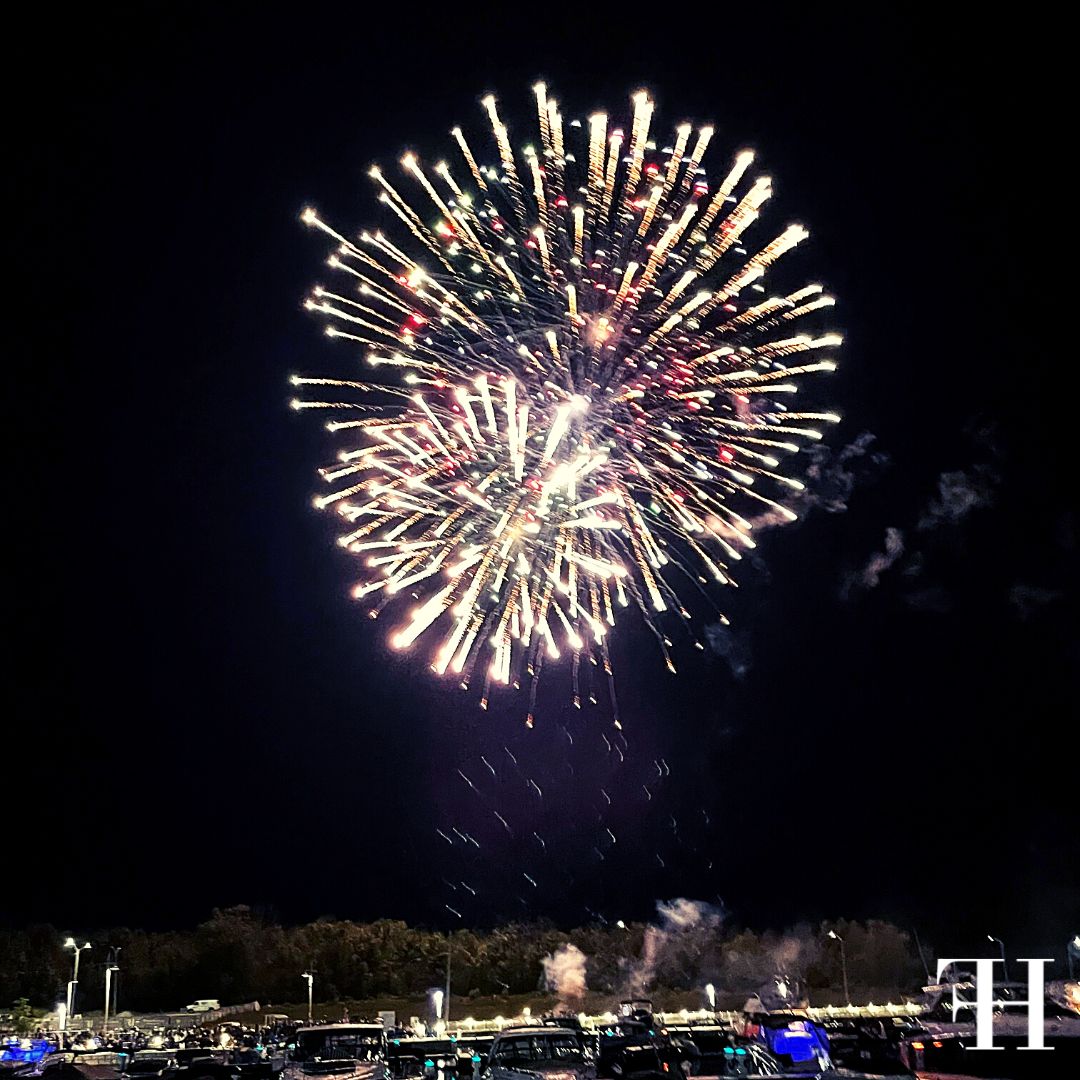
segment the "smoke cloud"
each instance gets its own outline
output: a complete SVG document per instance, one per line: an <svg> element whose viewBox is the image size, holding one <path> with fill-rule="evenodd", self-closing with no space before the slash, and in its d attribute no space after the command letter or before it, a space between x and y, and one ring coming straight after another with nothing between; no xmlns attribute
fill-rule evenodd
<svg viewBox="0 0 1080 1080"><path fill-rule="evenodd" d="M646 993L658 977L662 976L668 985L686 984L697 981L703 968L715 966L713 955L725 916L722 909L709 903L682 898L657 902L657 921L646 928L640 958L629 966L627 981L629 992L638 995Z"/></svg>
<svg viewBox="0 0 1080 1080"><path fill-rule="evenodd" d="M704 636L709 650L712 654L725 660L735 678L741 680L748 674L752 666L752 652L745 638L738 636L727 626L717 622L704 625Z"/></svg>
<svg viewBox="0 0 1080 1080"><path fill-rule="evenodd" d="M884 452L872 450L877 438L872 432L863 432L853 441L838 449L820 443L807 451L810 461L805 473L806 489L785 499L785 504L801 518L814 508L828 513L841 513L846 511L854 488L864 479L876 473L890 461ZM751 520L752 527L759 530L790 523L790 518L779 511L769 509Z"/></svg>
<svg viewBox="0 0 1080 1080"><path fill-rule="evenodd" d="M579 1006L583 1000L587 989L587 980L586 975L587 959L584 953L572 943L566 943L554 952L542 958L545 988L557 994L560 1005Z"/></svg>
<svg viewBox="0 0 1080 1080"><path fill-rule="evenodd" d="M955 539L969 515L975 511L993 505L1000 478L994 467L986 463L979 463L964 469L942 472L937 479L936 490L919 512L914 525L905 535L898 527L886 528L884 550L871 554L862 569L845 576L840 589L841 598L849 599L857 592L876 588L883 574L904 557L903 574L909 584L901 598L909 608L927 613L945 613L952 609L952 599L943 587L930 581L920 588L915 587L916 581L921 579L935 549ZM1024 597L1013 604L1022 611Z"/></svg>
<svg viewBox="0 0 1080 1080"><path fill-rule="evenodd" d="M1046 607L1061 599L1065 594L1059 589L1048 588L1022 583L1016 583L1009 591L1009 601L1022 621L1027 621L1037 615Z"/></svg>
<svg viewBox="0 0 1080 1080"><path fill-rule="evenodd" d="M905 549L904 536L900 529L891 526L886 529L883 551L873 553L861 569L847 577L841 590L844 597L850 596L852 592L861 589L867 590L874 588L879 584L881 575L891 568L903 554Z"/></svg>
<svg viewBox="0 0 1080 1080"><path fill-rule="evenodd" d="M730 987L755 993L767 1008L783 1008L798 1004L805 994L805 980L808 969L821 961L822 949L820 935L808 927L798 927L785 934L739 935L727 945L724 955L725 978Z"/></svg>
<svg viewBox="0 0 1080 1080"><path fill-rule="evenodd" d="M962 470L943 472L938 479L937 492L925 509L918 523L918 528L925 531L944 525L958 525L971 511L992 505L994 498L994 490L998 479L996 474L988 465L977 465L967 471Z"/></svg>

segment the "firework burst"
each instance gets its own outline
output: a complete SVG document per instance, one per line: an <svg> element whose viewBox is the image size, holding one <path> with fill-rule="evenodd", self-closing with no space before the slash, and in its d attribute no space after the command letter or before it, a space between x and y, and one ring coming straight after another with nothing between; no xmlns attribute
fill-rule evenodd
<svg viewBox="0 0 1080 1080"><path fill-rule="evenodd" d="M575 705L595 697L590 670L606 675L615 702L608 637L622 608L638 612L674 673L668 625L681 620L700 649L689 612L674 586L733 585L732 567L753 544L754 521L795 520L782 496L804 486L780 464L838 416L785 406L803 376L834 369L829 352L841 339L805 333L799 320L833 303L818 284L771 296L762 282L775 263L809 235L799 224L764 234L757 220L772 191L768 177L748 178L753 153L740 152L717 185L708 184L701 163L714 129L682 125L662 150L649 138L654 104L644 92L633 96L629 138L602 113L568 124L542 84L535 87L540 139L515 151L493 96L483 100L494 138L490 156L453 129L455 161L426 167L411 153L402 157L403 186L371 168L380 201L399 226L394 235L371 230L350 241L308 209L302 220L333 238L337 287L315 287L305 307L326 319L326 334L358 347L372 379L293 378L293 383L324 399L298 398L294 408L329 410L328 429L346 441L335 465L319 470L330 489L314 501L340 521L339 545L360 557L364 577L352 590L376 618L388 606L397 620L388 641L405 650L424 638L434 673L483 682L484 708L493 685L528 685L530 725L543 664L569 659Z"/></svg>

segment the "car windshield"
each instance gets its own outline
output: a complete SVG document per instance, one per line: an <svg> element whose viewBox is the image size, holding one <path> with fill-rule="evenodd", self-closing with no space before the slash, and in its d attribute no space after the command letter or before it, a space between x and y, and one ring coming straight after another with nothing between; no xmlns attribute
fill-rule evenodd
<svg viewBox="0 0 1080 1080"><path fill-rule="evenodd" d="M574 1035L567 1033L547 1035L524 1035L502 1039L494 1055L499 1063L513 1065L547 1061L568 1062L581 1062L585 1056L580 1042Z"/></svg>
<svg viewBox="0 0 1080 1080"><path fill-rule="evenodd" d="M300 1037L298 1049L302 1061L317 1058L324 1060L339 1059L376 1060L382 1057L382 1039L379 1034L352 1031L350 1032L306 1032Z"/></svg>

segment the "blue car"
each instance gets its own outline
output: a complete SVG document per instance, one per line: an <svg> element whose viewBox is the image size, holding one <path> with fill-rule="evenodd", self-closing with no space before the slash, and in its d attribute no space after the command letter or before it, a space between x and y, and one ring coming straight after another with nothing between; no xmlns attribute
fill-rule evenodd
<svg viewBox="0 0 1080 1080"><path fill-rule="evenodd" d="M814 1071L830 1067L829 1041L824 1027L804 1015L772 1012L753 1014L748 1020L746 1033L765 1046L781 1064L785 1072L796 1073L803 1071Z"/></svg>

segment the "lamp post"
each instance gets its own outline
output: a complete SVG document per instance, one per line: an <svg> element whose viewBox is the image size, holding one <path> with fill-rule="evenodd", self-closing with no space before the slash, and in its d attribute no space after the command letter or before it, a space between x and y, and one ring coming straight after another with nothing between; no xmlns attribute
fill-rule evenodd
<svg viewBox="0 0 1080 1080"><path fill-rule="evenodd" d="M999 945L1001 958L1003 966L1003 981L1008 984L1008 977L1005 945L1002 940L988 933L987 940L991 942L995 942Z"/></svg>
<svg viewBox="0 0 1080 1080"><path fill-rule="evenodd" d="M846 965L846 955L844 943L844 939L833 930L829 930L827 937L837 941L840 946L842 972L843 990L846 1004L850 1006L851 1003L849 991L847 970Z"/></svg>
<svg viewBox="0 0 1080 1080"><path fill-rule="evenodd" d="M118 1001L118 990L120 982L119 973L119 952L122 951L122 947L114 947L112 951L113 953L113 958L112 962L116 973L115 977L112 981L112 1013L115 1019L118 1013L117 1003Z"/></svg>
<svg viewBox="0 0 1080 1080"><path fill-rule="evenodd" d="M919 957L923 967L926 981L926 985L930 985L932 980L928 964L921 943L917 929L913 925L912 930Z"/></svg>
<svg viewBox="0 0 1080 1080"><path fill-rule="evenodd" d="M451 966L452 938L449 932L447 938L447 947L446 970L445 993L442 1019L443 1019L447 1030L449 1030L450 1009L451 981Z"/></svg>
<svg viewBox="0 0 1080 1080"><path fill-rule="evenodd" d="M301 977L307 981L308 997L308 1024L312 1023L313 1017L313 988L314 974L310 971L305 971Z"/></svg>
<svg viewBox="0 0 1080 1080"><path fill-rule="evenodd" d="M119 971L118 965L113 962L107 962L105 970L105 984L104 1009L102 1031L103 1036L107 1033L108 1027L110 999L112 987L112 974Z"/></svg>
<svg viewBox="0 0 1080 1080"><path fill-rule="evenodd" d="M91 943L85 942L82 946L78 946L74 938L68 937L63 946L74 950L73 978L68 984L67 1005L67 1018L75 1014L76 997L80 956L82 951L91 948Z"/></svg>

